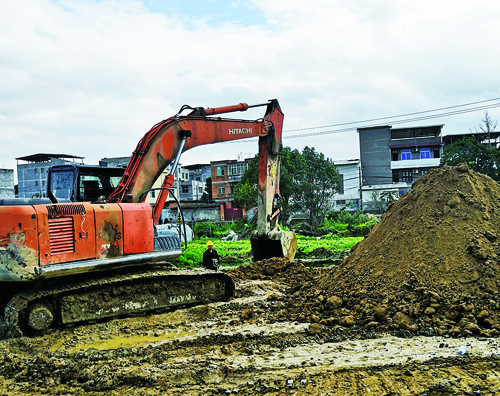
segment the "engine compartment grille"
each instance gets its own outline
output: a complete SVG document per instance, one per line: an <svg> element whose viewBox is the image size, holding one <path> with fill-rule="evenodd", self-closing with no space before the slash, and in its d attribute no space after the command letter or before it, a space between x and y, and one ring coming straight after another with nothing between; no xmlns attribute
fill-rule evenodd
<svg viewBox="0 0 500 396"><path fill-rule="evenodd" d="M72 215L85 214L85 209L84 205L80 204L72 204L68 205L46 205L48 212L49 218L52 218Z"/></svg>
<svg viewBox="0 0 500 396"><path fill-rule="evenodd" d="M61 218L55 218L49 219L50 250L52 255L61 254L74 253L75 251L74 226L73 217L65 217Z"/></svg>

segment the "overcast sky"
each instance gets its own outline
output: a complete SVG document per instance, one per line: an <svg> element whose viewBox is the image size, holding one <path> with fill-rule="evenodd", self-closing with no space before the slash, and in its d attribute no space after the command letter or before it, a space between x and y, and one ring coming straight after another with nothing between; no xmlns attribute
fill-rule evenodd
<svg viewBox="0 0 500 396"><path fill-rule="evenodd" d="M128 156L152 125L175 114L182 105L215 107L245 102L254 105L277 97L285 114L285 130L325 126L434 109L500 97L500 55L498 41L500 34L500 2L493 0L418 0L233 0L141 0L98 1L94 0L0 0L0 167L15 168L15 158L37 153L63 153L85 157L85 164L95 164L103 157ZM307 144L335 160L359 158L357 133L352 131L291 139L295 132L284 133L284 145L301 150ZM185 153L181 161L185 165L254 155L257 151L257 142L212 145L195 148ZM455 116L394 125L394 127L445 124L443 134L468 132L481 122L483 110ZM237 113L237 117L254 119L264 115L261 108L250 113ZM499 107L488 110L494 120L500 118ZM301 134L342 128L303 130Z"/></svg>

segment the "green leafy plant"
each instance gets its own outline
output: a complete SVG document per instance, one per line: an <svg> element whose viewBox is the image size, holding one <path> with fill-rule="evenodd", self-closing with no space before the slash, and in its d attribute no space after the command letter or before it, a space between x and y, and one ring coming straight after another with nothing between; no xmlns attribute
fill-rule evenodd
<svg viewBox="0 0 500 396"><path fill-rule="evenodd" d="M242 262L251 262L251 248L249 240L227 241L212 238L211 240L214 244L214 248L218 253L221 258L221 265L224 266L236 259ZM207 237L190 242L187 248L175 262L176 265L180 268L201 266L203 259L203 254L207 248ZM231 260L226 258L231 257Z"/></svg>
<svg viewBox="0 0 500 396"><path fill-rule="evenodd" d="M342 252L346 250L350 249L357 243L364 239L361 237L353 237L341 238L335 235L330 234L324 236L319 239L316 237L310 237L298 235L297 238L298 244L298 248L302 253L307 254L319 248L324 248L329 250L333 252Z"/></svg>
<svg viewBox="0 0 500 396"><path fill-rule="evenodd" d="M321 235L332 234L338 237L357 237L366 236L377 223L377 220L370 216L361 212L350 213L344 210L334 211L329 212L326 218L318 229L318 234Z"/></svg>

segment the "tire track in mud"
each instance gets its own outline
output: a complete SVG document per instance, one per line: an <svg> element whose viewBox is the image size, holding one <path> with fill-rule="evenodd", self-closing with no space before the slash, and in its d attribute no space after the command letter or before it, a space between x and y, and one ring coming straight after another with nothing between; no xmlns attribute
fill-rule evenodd
<svg viewBox="0 0 500 396"><path fill-rule="evenodd" d="M292 322L271 322L268 295L276 291L269 285L263 288L261 283L256 294L236 299L228 303L216 303L144 318L130 318L54 332L41 337L6 340L0 342L0 388L5 395L81 395L150 395L154 394L177 395L219 394L320 395L414 395L480 394L500 390L500 341L496 339L426 337L402 338L381 334L372 339L358 339L341 327L324 327L319 333L311 330L311 324ZM458 353L459 345L467 345L468 353L462 357Z"/></svg>

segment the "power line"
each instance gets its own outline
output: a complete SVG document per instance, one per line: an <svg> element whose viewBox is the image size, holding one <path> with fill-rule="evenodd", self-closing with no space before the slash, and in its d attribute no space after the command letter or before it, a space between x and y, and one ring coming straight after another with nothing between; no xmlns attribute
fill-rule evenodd
<svg viewBox="0 0 500 396"><path fill-rule="evenodd" d="M456 108L468 106L488 102L500 100L500 98L493 98L495 99L490 99L476 102L472 102L465 104L446 107L430 110L416 112L399 115L370 119L362 121L349 122L345 123L335 124L329 125L304 128L283 131L286 132L290 132L306 130L325 128L347 125L356 124L375 121L386 120L394 118L398 118L427 113L434 112Z"/></svg>
<svg viewBox="0 0 500 396"><path fill-rule="evenodd" d="M500 103L493 104L477 107L469 109L463 109L458 111L454 111L432 115L417 117L407 119L397 120L394 121L390 124L400 124L402 123L419 121L456 115L467 113L480 110L484 110L493 108L500 107ZM368 128L378 126L376 123L369 125L332 130L322 131L290 136L283 136L284 139L298 138L315 136L347 132L356 130L360 128Z"/></svg>
<svg viewBox="0 0 500 396"><path fill-rule="evenodd" d="M404 114L400 115L377 118L361 121L356 121L344 123L289 130L282 131L285 133L295 132L300 131L327 128L346 125L357 125L350 127L302 134L294 135L283 135L283 139L290 139L316 136L354 131L360 128L367 128L380 126L380 123L365 125L359 125L368 122L396 119L390 122L392 125L412 122L423 121L432 119L457 115L483 110L500 107L500 102L483 105L474 107L434 114L427 114L427 115L397 120L396 118L407 117L415 115L430 113L444 110L455 109L462 107L500 100L500 98L495 98L486 100L459 105L445 107L437 109ZM256 137L243 140L235 140L221 143L225 144L246 143L259 139Z"/></svg>

